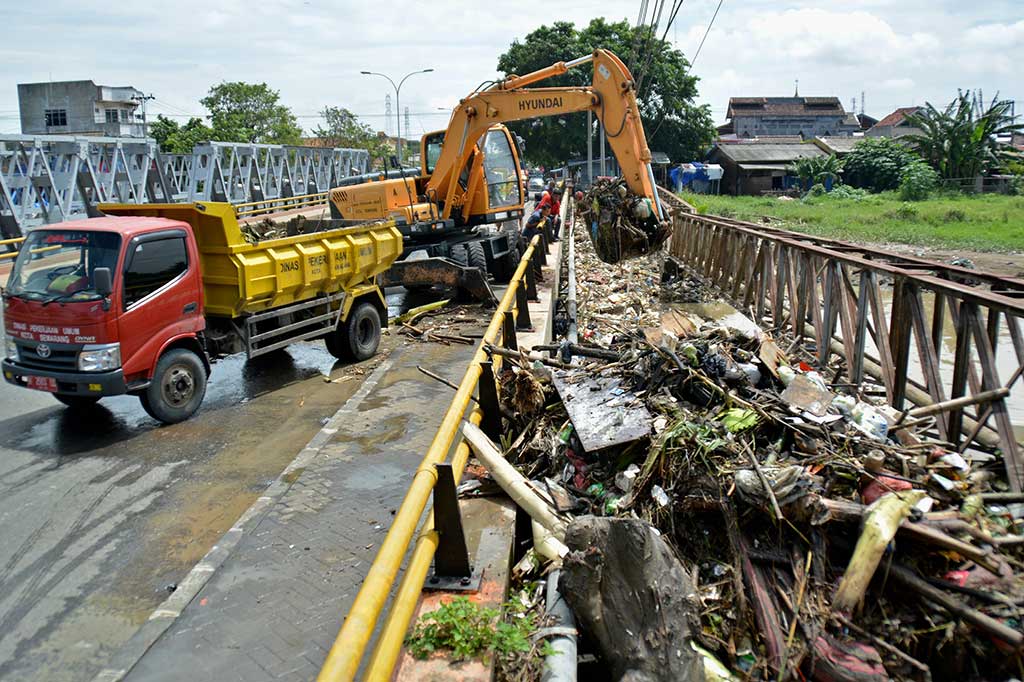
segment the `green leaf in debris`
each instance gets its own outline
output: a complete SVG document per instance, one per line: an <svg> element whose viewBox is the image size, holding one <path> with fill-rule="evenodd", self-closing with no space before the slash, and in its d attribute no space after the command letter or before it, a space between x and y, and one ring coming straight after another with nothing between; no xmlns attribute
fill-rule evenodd
<svg viewBox="0 0 1024 682"><path fill-rule="evenodd" d="M722 423L730 433L737 433L753 427L758 423L758 415L753 410L738 408L732 408L724 412L722 416Z"/></svg>

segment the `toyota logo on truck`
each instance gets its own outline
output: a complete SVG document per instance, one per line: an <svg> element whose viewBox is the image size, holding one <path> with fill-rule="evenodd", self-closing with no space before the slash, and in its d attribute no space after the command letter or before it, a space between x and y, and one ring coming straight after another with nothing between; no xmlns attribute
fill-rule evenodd
<svg viewBox="0 0 1024 682"><path fill-rule="evenodd" d="M36 351L37 355L41 358L48 358L51 354L51 348L46 344L42 343L36 346Z"/></svg>

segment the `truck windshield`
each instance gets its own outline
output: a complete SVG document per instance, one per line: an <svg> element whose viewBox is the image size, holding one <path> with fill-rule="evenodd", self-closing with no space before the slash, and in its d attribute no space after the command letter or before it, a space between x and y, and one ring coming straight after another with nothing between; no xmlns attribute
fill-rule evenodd
<svg viewBox="0 0 1024 682"><path fill-rule="evenodd" d="M490 210L507 206L517 206L521 204L520 181L516 160L510 147L508 137L504 130L492 130L487 132L483 143L484 159L483 163L488 191L488 199Z"/></svg>
<svg viewBox="0 0 1024 682"><path fill-rule="evenodd" d="M93 273L97 267L107 267L115 271L120 247L121 237L115 233L66 230L34 230L28 234L17 257L8 282L7 294L33 300L59 300L63 302L70 302L100 299L100 295L94 289Z"/></svg>

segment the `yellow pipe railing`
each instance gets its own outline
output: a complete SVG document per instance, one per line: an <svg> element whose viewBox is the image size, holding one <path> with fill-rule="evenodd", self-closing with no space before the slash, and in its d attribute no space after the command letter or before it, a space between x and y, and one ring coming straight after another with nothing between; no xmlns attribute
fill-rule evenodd
<svg viewBox="0 0 1024 682"><path fill-rule="evenodd" d="M280 198L234 204L237 217L243 217L277 211L307 207L312 207L327 203L328 197L328 192L317 193Z"/></svg>
<svg viewBox="0 0 1024 682"><path fill-rule="evenodd" d="M485 333L433 440L418 468L404 499L317 678L318 682L346 682L353 680L419 521L437 479L435 465L443 462L459 432L461 422L481 376L481 363L488 360L484 345L496 343L502 330L505 311L512 311L517 318L516 294L540 240L536 235L529 244ZM433 527L432 511L426 520L370 662L367 679L389 680L437 545L437 534ZM457 483L460 479L470 452L467 444L461 440L452 458L453 471ZM469 420L478 425L483 414L477 406L470 414ZM494 357L495 370L500 366L501 357Z"/></svg>
<svg viewBox="0 0 1024 682"><path fill-rule="evenodd" d="M0 246L8 246L22 243L25 239L24 237L20 237L16 238L12 238L0 240ZM18 255L19 251L11 251L0 254L0 260L14 258Z"/></svg>

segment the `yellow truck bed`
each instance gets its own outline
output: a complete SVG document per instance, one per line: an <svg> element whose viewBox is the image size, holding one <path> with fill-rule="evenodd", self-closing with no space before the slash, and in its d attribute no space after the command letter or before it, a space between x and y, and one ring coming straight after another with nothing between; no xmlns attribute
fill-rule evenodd
<svg viewBox="0 0 1024 682"><path fill-rule="evenodd" d="M347 291L371 282L375 276L387 270L403 251L402 236L392 220L374 222L352 227L250 243L243 237L232 204L219 202L205 202L192 204L103 204L98 208L106 214L160 217L185 222L192 226L201 256L206 315L237 317L343 290Z"/></svg>

